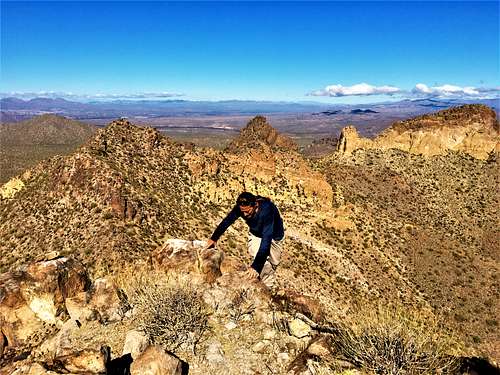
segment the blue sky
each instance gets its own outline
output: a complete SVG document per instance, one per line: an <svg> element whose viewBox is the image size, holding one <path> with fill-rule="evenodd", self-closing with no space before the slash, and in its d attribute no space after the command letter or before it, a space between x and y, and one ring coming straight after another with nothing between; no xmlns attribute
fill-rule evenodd
<svg viewBox="0 0 500 375"><path fill-rule="evenodd" d="M168 97L197 100L237 99L302 101L309 100L336 103L354 103L423 96L472 97L498 96L500 89L499 54L499 2L282 2L278 3L206 2L162 3L158 2L1 2L1 93L27 97L40 92L69 98Z"/></svg>

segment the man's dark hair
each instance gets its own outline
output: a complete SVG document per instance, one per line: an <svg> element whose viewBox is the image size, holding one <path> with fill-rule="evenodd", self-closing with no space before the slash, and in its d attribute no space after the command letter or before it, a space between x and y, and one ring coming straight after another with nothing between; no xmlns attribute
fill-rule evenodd
<svg viewBox="0 0 500 375"><path fill-rule="evenodd" d="M249 192L242 192L238 197L236 203L239 206L253 206L256 204L257 198L256 196Z"/></svg>

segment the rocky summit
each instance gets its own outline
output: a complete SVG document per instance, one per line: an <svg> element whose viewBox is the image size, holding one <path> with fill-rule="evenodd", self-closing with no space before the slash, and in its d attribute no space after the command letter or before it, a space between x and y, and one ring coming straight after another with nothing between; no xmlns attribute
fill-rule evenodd
<svg viewBox="0 0 500 375"><path fill-rule="evenodd" d="M0 372L8 374L110 373L157 374L257 374L394 373L391 366L404 363L406 373L483 373L494 370L500 357L498 276L499 272L498 191L500 172L498 154L490 140L498 136L498 123L487 107L466 106L398 123L374 140L358 138L355 128L345 129L338 143L338 151L322 158L306 159L291 139L278 133L261 115L253 119L224 151L177 143L149 127L138 127L123 119L112 122L69 156L49 158L0 187ZM225 234L215 250L204 248L204 242L232 206L238 194L245 190L271 198L281 210L286 229L283 259L277 270L278 286L270 292L257 281L246 281L241 275L251 261L246 249L247 227L239 220ZM420 140L404 149L402 139Z"/></svg>

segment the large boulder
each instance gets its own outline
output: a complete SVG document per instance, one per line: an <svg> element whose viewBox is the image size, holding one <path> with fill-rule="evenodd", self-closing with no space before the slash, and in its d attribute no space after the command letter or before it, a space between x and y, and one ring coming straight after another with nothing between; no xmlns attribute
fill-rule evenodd
<svg viewBox="0 0 500 375"><path fill-rule="evenodd" d="M130 369L131 375L182 375L183 371L183 364L181 360L168 353L159 346L150 346L136 359L132 363Z"/></svg>
<svg viewBox="0 0 500 375"><path fill-rule="evenodd" d="M65 300L89 289L91 284L85 269L81 263L73 259L62 257L53 260L30 263L13 272L8 272L0 275L0 331L6 342L5 346L16 347L27 343L33 335L48 326L61 327L67 318L65 304Z"/></svg>
<svg viewBox="0 0 500 375"><path fill-rule="evenodd" d="M216 249L204 249L206 243L202 241L192 241L177 239L168 239L165 244L153 252L151 256L151 261L154 268L165 271L174 270L198 273L208 282L213 282L222 275L220 268L224 257L223 251Z"/></svg>

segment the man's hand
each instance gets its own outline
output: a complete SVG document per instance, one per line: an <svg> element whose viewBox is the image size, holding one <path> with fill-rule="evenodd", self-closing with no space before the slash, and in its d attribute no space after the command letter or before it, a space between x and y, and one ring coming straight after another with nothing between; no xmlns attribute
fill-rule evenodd
<svg viewBox="0 0 500 375"><path fill-rule="evenodd" d="M243 278L251 281L257 279L259 275L257 271L251 267L250 267L245 271L243 273Z"/></svg>
<svg viewBox="0 0 500 375"><path fill-rule="evenodd" d="M217 242L212 240L213 239L209 239L207 242L206 247L205 245L205 250L212 248L215 248L217 244Z"/></svg>

